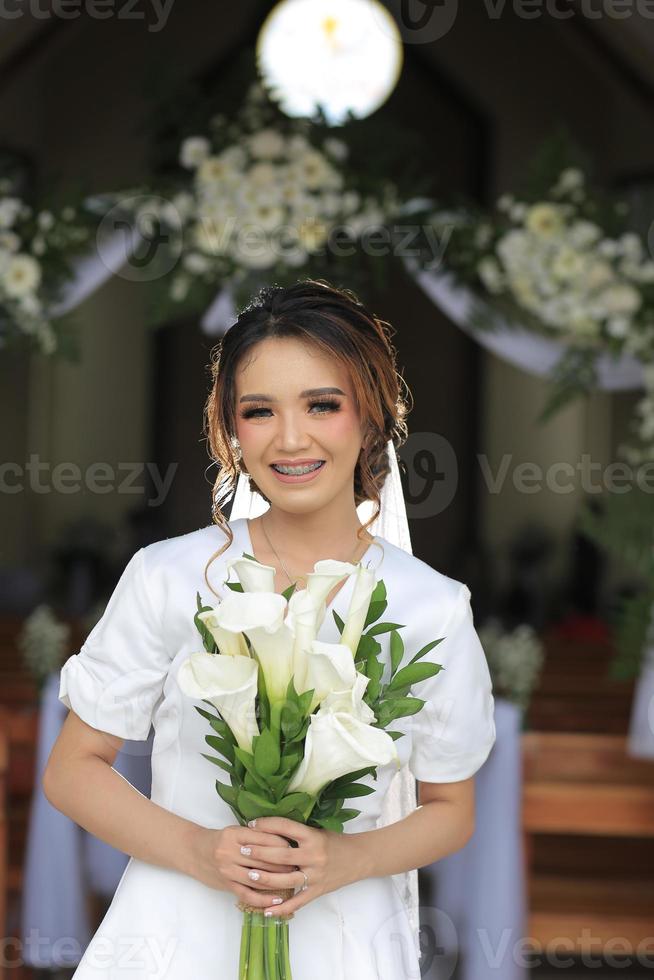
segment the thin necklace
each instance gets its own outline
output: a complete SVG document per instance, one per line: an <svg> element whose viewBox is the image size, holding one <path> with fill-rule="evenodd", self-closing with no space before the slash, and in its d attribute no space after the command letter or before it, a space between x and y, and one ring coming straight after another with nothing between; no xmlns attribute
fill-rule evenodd
<svg viewBox="0 0 654 980"><path fill-rule="evenodd" d="M297 585L298 581L306 579L306 575L300 575L293 579L288 570L283 560L275 548L270 538L266 529L263 516L262 515L261 525L268 543L271 549L277 558L283 570L291 584ZM358 542L353 551L349 561L351 561L354 555L359 548L360 542Z"/></svg>

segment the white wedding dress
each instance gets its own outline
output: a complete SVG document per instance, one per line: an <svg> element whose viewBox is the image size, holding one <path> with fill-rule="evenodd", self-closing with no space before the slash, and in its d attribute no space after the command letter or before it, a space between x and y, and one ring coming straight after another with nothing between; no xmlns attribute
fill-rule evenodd
<svg viewBox="0 0 654 980"><path fill-rule="evenodd" d="M225 543L225 534L213 524L187 534L155 542L136 552L127 564L102 617L80 650L63 664L58 697L90 726L129 740L145 740L154 725L151 799L166 809L206 827L218 829L237 821L215 790L215 780L229 777L203 757L209 725L175 681L181 662L202 647L193 619L198 591L205 604L217 601L206 585L203 572L208 558ZM379 535L362 558L386 584L388 607L382 619L400 624L407 662L427 642L445 636L426 656L446 669L413 687L413 693L427 702L418 714L392 723L405 734L394 743L416 779L436 783L467 779L483 765L495 740L492 687L486 659L473 623L468 586L442 574ZM81 980L237 980L242 915L231 892L215 890L182 873L130 858L109 908L73 976ZM361 880L313 900L297 911L289 925L293 980L420 980L420 969L406 906L391 875ZM396 769L393 763L365 780L376 792L347 802L362 813L344 825L346 834L376 829L383 798ZM223 594L226 560L253 551L246 518L230 520L234 543L210 565L208 575L216 592ZM345 620L354 579L348 578L328 608L318 635L322 641L339 642L333 609ZM387 664L389 634L380 636Z"/></svg>

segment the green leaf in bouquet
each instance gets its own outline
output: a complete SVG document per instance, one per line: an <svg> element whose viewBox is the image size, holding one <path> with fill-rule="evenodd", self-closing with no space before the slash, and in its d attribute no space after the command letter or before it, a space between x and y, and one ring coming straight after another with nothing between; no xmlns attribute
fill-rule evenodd
<svg viewBox="0 0 654 980"><path fill-rule="evenodd" d="M204 758L213 763L227 772L231 772L231 766L223 760L205 753L200 753Z"/></svg>
<svg viewBox="0 0 654 980"><path fill-rule="evenodd" d="M278 741L273 735L268 727L264 727L260 734L253 738L253 748L254 762L257 772L265 776L269 776L277 772L280 764L280 749Z"/></svg>
<svg viewBox="0 0 654 980"><path fill-rule="evenodd" d="M373 636L368 633L361 636L357 649L355 660L356 662L365 661L370 655L377 656L381 651L381 645Z"/></svg>
<svg viewBox="0 0 654 980"><path fill-rule="evenodd" d="M234 753L234 743L227 739L213 735L205 735L205 741L213 748L224 756L229 761L233 764L235 756Z"/></svg>
<svg viewBox="0 0 654 980"><path fill-rule="evenodd" d="M237 582L224 582L225 586L233 591L238 592L243 592L244 589L241 583Z"/></svg>
<svg viewBox="0 0 654 980"><path fill-rule="evenodd" d="M210 720L211 727L221 736L233 742L234 740L231 730L225 721L219 717L212 717Z"/></svg>
<svg viewBox="0 0 654 980"><path fill-rule="evenodd" d="M341 798L333 798L325 799L323 794L316 804L313 811L316 816L321 817L333 816L341 810L344 802Z"/></svg>
<svg viewBox="0 0 654 980"><path fill-rule="evenodd" d="M387 688L388 692L412 685L428 678L436 675L443 669L443 665L432 663L411 663L397 672L394 676Z"/></svg>
<svg viewBox="0 0 654 980"><path fill-rule="evenodd" d="M281 755L280 770L283 773L289 773L295 770L295 769L302 759L303 755L303 750L300 742L294 742L286 745Z"/></svg>
<svg viewBox="0 0 654 980"><path fill-rule="evenodd" d="M370 766L365 768L352 772L340 777L328 784L329 788L337 786L343 786L347 785L351 782L359 779L366 775L372 775L376 780L376 767Z"/></svg>
<svg viewBox="0 0 654 980"><path fill-rule="evenodd" d="M288 602L296 589L296 583L292 583L292 584L280 593Z"/></svg>
<svg viewBox="0 0 654 980"><path fill-rule="evenodd" d="M382 675L384 667L375 654L370 654L367 658L364 672L370 679L366 689L366 700L372 703L376 700L379 694Z"/></svg>
<svg viewBox="0 0 654 980"><path fill-rule="evenodd" d="M332 610L332 614L338 630L341 635L344 629L345 624L343 619L339 616L336 610Z"/></svg>
<svg viewBox="0 0 654 980"><path fill-rule="evenodd" d="M345 822L345 821L353 819L361 813L361 811L356 809L346 808L340 811L339 815L339 819Z"/></svg>
<svg viewBox="0 0 654 980"><path fill-rule="evenodd" d="M435 640L431 641L426 645L422 648L413 656L409 662L409 666L424 656L432 649L437 645L443 641L444 637L442 637Z"/></svg>
<svg viewBox="0 0 654 980"><path fill-rule="evenodd" d="M309 794L295 792L286 796L276 804L276 809L277 815L284 816L295 810L301 813L304 808L310 803L312 798Z"/></svg>
<svg viewBox="0 0 654 980"><path fill-rule="evenodd" d="M364 629L365 629L380 618L384 613L388 605L386 599L376 600L372 598L370 603L364 624Z"/></svg>
<svg viewBox="0 0 654 980"><path fill-rule="evenodd" d="M378 722L379 727L385 728L389 722L398 718L412 715L420 711L425 702L419 698L407 697L402 697L384 703L379 707Z"/></svg>
<svg viewBox="0 0 654 980"><path fill-rule="evenodd" d="M398 669L404 655L404 643L402 638L398 632L394 630L391 634L390 641L391 669L391 676L394 676Z"/></svg>
<svg viewBox="0 0 654 980"><path fill-rule="evenodd" d="M376 636L388 632L404 628L405 624L401 624L390 622L383 622L375 625L368 630L366 635L371 636Z"/></svg>
<svg viewBox="0 0 654 980"><path fill-rule="evenodd" d="M229 805L233 807L237 805L238 792L235 788L216 780L216 789L220 797Z"/></svg>
<svg viewBox="0 0 654 980"><path fill-rule="evenodd" d="M317 818L312 817L310 821L310 825L316 825L324 829L339 832L343 832L343 824L341 820L335 817Z"/></svg>
<svg viewBox="0 0 654 980"><path fill-rule="evenodd" d="M253 755L247 752L238 746L235 746L235 756L243 765L246 772L250 774L255 785L265 792L267 792L269 788L265 778L260 775L256 768Z"/></svg>
<svg viewBox="0 0 654 980"><path fill-rule="evenodd" d="M195 710L208 721L213 724L214 721L220 722L221 724L225 724L220 718L217 714L209 712L195 705Z"/></svg>
<svg viewBox="0 0 654 980"><path fill-rule="evenodd" d="M247 820L266 815L272 815L276 809L276 804L263 796L242 789L238 793L237 805L239 810Z"/></svg>
<svg viewBox="0 0 654 980"><path fill-rule="evenodd" d="M360 783L354 782L335 789L331 786L327 786L321 795L321 799L341 798L345 799L355 797L368 795L375 792L375 788Z"/></svg>
<svg viewBox="0 0 654 980"><path fill-rule="evenodd" d="M298 701L303 718L307 716L315 693L315 689L309 689L298 696Z"/></svg>
<svg viewBox="0 0 654 980"><path fill-rule="evenodd" d="M203 622L199 618L199 613L212 610L212 606L204 605L199 592L196 592L196 597L197 611L194 616L194 620L196 627L202 638L205 650L210 653L215 653L218 649L211 633Z"/></svg>
<svg viewBox="0 0 654 980"><path fill-rule="evenodd" d="M387 729L386 731L389 736L394 740L396 740L404 735L406 733L399 731L393 730L389 730Z"/></svg>
<svg viewBox="0 0 654 980"><path fill-rule="evenodd" d="M263 670L259 668L257 672L257 685L258 703L260 719L260 726L270 726L270 703L268 697L264 674Z"/></svg>

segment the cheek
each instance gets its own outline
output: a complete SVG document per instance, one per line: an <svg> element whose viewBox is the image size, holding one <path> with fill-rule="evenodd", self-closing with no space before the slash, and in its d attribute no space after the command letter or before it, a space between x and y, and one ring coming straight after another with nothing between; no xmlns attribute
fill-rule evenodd
<svg viewBox="0 0 654 980"><path fill-rule="evenodd" d="M358 419L353 412L345 411L341 411L331 416L329 420L325 420L321 427L325 436L336 445L341 444L344 446L351 443L359 437L360 433L360 429Z"/></svg>

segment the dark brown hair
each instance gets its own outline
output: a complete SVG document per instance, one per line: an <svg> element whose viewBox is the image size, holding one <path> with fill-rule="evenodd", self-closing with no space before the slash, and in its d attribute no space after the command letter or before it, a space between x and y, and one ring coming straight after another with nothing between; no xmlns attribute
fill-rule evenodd
<svg viewBox="0 0 654 980"><path fill-rule="evenodd" d="M354 473L355 506L369 499L375 504L374 513L361 531L374 521L380 513L380 492L390 467L386 445L391 438L396 451L407 438L406 416L411 408L402 393L403 387L410 399L410 392L396 368L396 352L390 340L394 328L368 310L351 290L334 286L323 279L304 279L288 287L265 286L260 289L212 351L210 364L213 385L205 406L205 432L210 456L220 469L212 493L212 522L224 530L228 540L208 561L204 571L207 584L212 589L207 577L208 566L233 542L233 534L220 506L233 495L241 466L236 439L235 379L241 360L260 342L269 338L292 338L312 344L322 352L337 358L347 369L352 381L358 415L367 425L367 433ZM250 476L251 488L267 498Z"/></svg>

